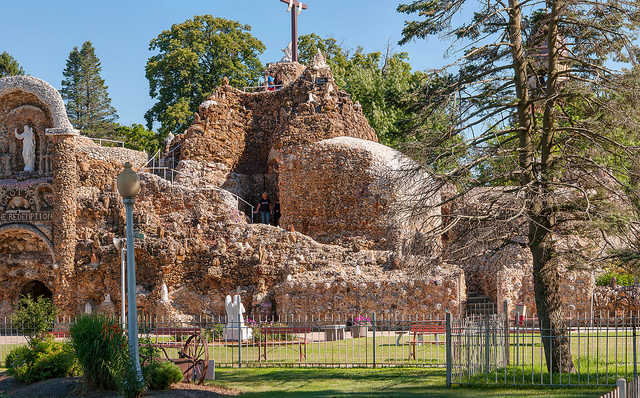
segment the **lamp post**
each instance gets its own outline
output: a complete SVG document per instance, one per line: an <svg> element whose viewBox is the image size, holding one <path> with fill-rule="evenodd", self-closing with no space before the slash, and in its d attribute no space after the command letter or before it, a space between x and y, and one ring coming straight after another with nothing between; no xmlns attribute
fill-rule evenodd
<svg viewBox="0 0 640 398"><path fill-rule="evenodd" d="M125 254L125 250L126 238L113 238L113 243L117 250L119 250L121 255L121 319L123 330L126 325L126 313L125 306L126 298L125 281L126 275Z"/></svg>
<svg viewBox="0 0 640 398"><path fill-rule="evenodd" d="M133 226L133 207L136 197L140 190L140 184L138 175L133 171L130 162L125 162L124 169L118 176L117 181L117 187L120 194L122 196L126 211L126 238L127 260L127 289L129 294L127 319L128 325L128 337L129 353L138 381L142 382L142 373L139 361L138 346L138 333L136 299L136 281Z"/></svg>

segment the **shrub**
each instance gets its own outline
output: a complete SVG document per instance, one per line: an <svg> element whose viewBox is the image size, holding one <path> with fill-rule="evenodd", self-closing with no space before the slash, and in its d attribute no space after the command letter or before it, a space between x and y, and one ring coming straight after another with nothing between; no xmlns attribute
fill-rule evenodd
<svg viewBox="0 0 640 398"><path fill-rule="evenodd" d="M70 327L71 341L88 382L99 389L116 390L120 387L128 364L127 340L117 320L100 315L93 314L80 316Z"/></svg>
<svg viewBox="0 0 640 398"><path fill-rule="evenodd" d="M34 299L29 296L21 298L17 304L13 318L13 322L23 329L24 334L29 344L33 341L43 340L48 332L53 328L57 315L57 309L51 300L44 297L38 297Z"/></svg>
<svg viewBox="0 0 640 398"><path fill-rule="evenodd" d="M183 380L183 375L181 369L171 362L155 362L145 368L144 373L150 389L155 390L166 390L173 384L177 383Z"/></svg>
<svg viewBox="0 0 640 398"><path fill-rule="evenodd" d="M77 375L80 369L72 348L69 344L58 343L54 342L52 338L50 338L34 342L30 345L16 348L9 353L6 360L6 365L8 369L8 373L13 376L19 381L25 383L32 383L47 379Z"/></svg>
<svg viewBox="0 0 640 398"><path fill-rule="evenodd" d="M596 284L598 286L609 286L612 280L615 276L617 285L624 286L630 286L634 284L635 277L633 274L621 272L609 271L597 277Z"/></svg>

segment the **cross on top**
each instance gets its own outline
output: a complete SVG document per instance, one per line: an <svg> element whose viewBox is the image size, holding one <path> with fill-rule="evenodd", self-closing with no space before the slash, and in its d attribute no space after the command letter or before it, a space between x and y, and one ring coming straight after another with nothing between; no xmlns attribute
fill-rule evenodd
<svg viewBox="0 0 640 398"><path fill-rule="evenodd" d="M300 1L296 0L279 0L282 2L288 4L288 9L291 13L292 32L292 41L291 39L292 46L291 50L292 54L292 61L297 63L298 59L298 34L297 30L298 22L298 15L302 10L306 10L308 8L306 4Z"/></svg>

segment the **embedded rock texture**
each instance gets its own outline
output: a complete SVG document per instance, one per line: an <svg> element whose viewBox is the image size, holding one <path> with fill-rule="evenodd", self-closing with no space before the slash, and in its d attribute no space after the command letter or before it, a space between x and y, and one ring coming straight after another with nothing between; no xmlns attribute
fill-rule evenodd
<svg viewBox="0 0 640 398"><path fill-rule="evenodd" d="M325 243L359 241L361 248L388 250L401 248L405 242L412 240L421 229L430 229L424 222L435 221L438 217L401 217L397 212L398 202L411 195L411 184L397 182L396 174L411 166L411 161L395 150L377 143L350 137L339 137L321 141L286 156L280 170L279 187L282 216L281 224L287 226L292 225L297 230ZM424 245L412 249L418 255L438 257L439 242L431 241ZM434 196L431 200L432 204L439 204L440 198Z"/></svg>

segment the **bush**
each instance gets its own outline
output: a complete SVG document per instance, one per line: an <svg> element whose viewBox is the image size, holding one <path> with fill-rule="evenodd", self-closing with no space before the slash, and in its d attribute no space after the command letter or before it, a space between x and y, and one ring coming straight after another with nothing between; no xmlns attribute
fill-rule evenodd
<svg viewBox="0 0 640 398"><path fill-rule="evenodd" d="M28 346L24 346L16 348L9 353L6 360L6 365L8 369L8 373L13 376L19 381L25 383L32 383L47 379L77 375L80 369L72 348L69 344L55 343L51 337L34 343Z"/></svg>
<svg viewBox="0 0 640 398"><path fill-rule="evenodd" d="M117 320L100 315L93 314L80 316L70 327L71 341L88 382L97 388L117 391L121 385L127 369L128 361L127 339Z"/></svg>
<svg viewBox="0 0 640 398"><path fill-rule="evenodd" d="M183 380L183 375L181 369L171 362L155 362L145 368L144 372L147 383L150 389L155 390L166 390L173 384L177 383Z"/></svg>
<svg viewBox="0 0 640 398"><path fill-rule="evenodd" d="M44 297L39 297L34 299L30 296L20 298L13 317L13 322L23 329L23 332L30 345L32 341L44 340L48 331L52 330L57 316L57 309L51 300Z"/></svg>
<svg viewBox="0 0 640 398"><path fill-rule="evenodd" d="M630 286L634 284L635 277L633 274L621 272L609 271L599 276L596 280L596 286L609 286L613 278L615 276L617 285L624 286Z"/></svg>

